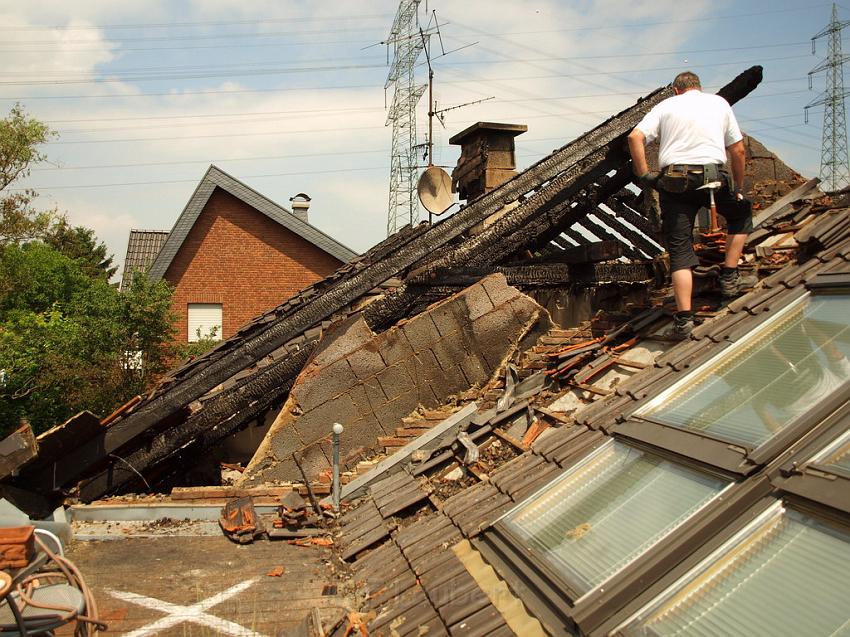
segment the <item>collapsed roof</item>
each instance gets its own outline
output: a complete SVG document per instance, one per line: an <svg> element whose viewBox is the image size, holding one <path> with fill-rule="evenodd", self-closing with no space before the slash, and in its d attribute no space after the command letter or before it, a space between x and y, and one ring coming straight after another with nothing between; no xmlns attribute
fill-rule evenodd
<svg viewBox="0 0 850 637"><path fill-rule="evenodd" d="M23 468L17 484L48 494L70 490L79 484L79 496L88 501L136 483L141 474L156 481L182 460L192 457L284 401L326 327L358 310L376 334L489 273L503 272L509 283L528 289L535 286L635 282L663 278L663 263L659 261L649 200L641 200L626 186L632 179L624 138L645 112L673 93L669 87L660 89L556 151L501 186L469 203L453 216L432 225L405 228L343 266L333 274L246 325L212 351L174 371L148 396L133 402L107 419L103 428L77 428L72 442L64 440ZM719 91L731 104L748 95L761 81L761 67L752 67ZM476 227L508 205L516 206L481 229ZM628 262L589 263L618 257L627 252ZM587 235L609 240L595 246ZM69 423L53 435L75 428Z"/></svg>

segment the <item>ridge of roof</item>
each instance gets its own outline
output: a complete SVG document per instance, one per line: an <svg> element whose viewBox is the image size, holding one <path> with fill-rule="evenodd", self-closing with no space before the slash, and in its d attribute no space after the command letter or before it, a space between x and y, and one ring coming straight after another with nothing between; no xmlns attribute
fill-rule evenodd
<svg viewBox="0 0 850 637"><path fill-rule="evenodd" d="M357 256L355 252L312 225L298 218L290 211L219 168L211 163L174 225L165 243L150 268L149 277L155 281L162 278L215 190L218 187L251 206L275 222L316 246L344 263Z"/></svg>

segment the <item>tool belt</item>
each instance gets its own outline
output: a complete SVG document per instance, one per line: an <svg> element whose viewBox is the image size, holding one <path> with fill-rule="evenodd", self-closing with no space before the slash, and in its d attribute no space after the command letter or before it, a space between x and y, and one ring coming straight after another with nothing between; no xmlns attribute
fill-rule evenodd
<svg viewBox="0 0 850 637"><path fill-rule="evenodd" d="M670 193L683 193L690 190L694 190L708 183L725 180L721 176L724 172L721 165L715 164L670 164L663 169L658 181L658 188Z"/></svg>

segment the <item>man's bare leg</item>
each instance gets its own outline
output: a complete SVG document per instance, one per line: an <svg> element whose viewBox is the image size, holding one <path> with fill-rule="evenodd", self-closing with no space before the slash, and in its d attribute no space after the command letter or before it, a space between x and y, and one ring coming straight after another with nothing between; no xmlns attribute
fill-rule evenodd
<svg viewBox="0 0 850 637"><path fill-rule="evenodd" d="M692 302L692 271L688 268L673 271L671 276L673 288L674 297L678 311L690 311Z"/></svg>
<svg viewBox="0 0 850 637"><path fill-rule="evenodd" d="M724 267L731 268L737 268L748 234L733 234L727 235L726 248L724 262Z"/></svg>

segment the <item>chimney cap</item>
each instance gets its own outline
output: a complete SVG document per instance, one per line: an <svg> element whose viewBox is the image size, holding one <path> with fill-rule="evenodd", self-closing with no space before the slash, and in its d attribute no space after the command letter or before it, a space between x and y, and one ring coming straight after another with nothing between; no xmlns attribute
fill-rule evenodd
<svg viewBox="0 0 850 637"><path fill-rule="evenodd" d="M487 122L478 122L449 138L449 143L453 145L461 145L470 137L476 133L490 131L507 133L514 137L520 135L528 130L528 126L523 124L514 124Z"/></svg>
<svg viewBox="0 0 850 637"><path fill-rule="evenodd" d="M304 193L299 193L288 199L292 202L296 201L303 202L307 202L311 201L311 197Z"/></svg>

